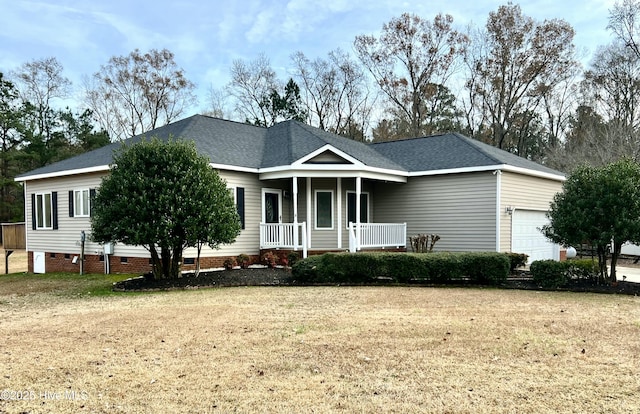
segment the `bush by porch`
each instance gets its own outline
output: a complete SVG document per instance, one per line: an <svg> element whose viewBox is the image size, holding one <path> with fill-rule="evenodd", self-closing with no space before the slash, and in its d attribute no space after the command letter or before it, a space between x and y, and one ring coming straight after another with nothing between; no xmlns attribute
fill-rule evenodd
<svg viewBox="0 0 640 414"><path fill-rule="evenodd" d="M510 264L509 257L502 253L487 252L477 253L435 253L431 254L397 253L385 253L375 252L354 254L342 253L329 253L318 256L311 256L294 264L292 268L292 278L299 283L368 283L378 281L393 283L435 283L468 282L482 284L497 285L506 281L509 274Z"/></svg>

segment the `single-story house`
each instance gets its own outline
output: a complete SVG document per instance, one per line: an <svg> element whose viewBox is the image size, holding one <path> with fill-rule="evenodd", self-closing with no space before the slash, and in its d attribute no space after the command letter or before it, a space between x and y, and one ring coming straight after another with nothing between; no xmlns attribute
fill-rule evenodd
<svg viewBox="0 0 640 414"><path fill-rule="evenodd" d="M559 258L561 248L548 242L537 229L546 222L545 214L554 195L561 190L565 175L556 171L456 133L450 133L390 142L366 144L338 136L296 121L286 121L267 128L198 115L147 132L145 136L163 139L170 137L193 140L199 152L209 157L211 167L216 169L234 194L243 229L235 242L216 250L204 248L201 261L202 268L220 266L225 258L245 254L257 261L265 250L299 251L300 255L331 251L356 251L369 249L410 250L409 237L420 234L438 234L441 238L434 247L441 251L494 251L526 253L531 259ZM109 173L113 152L121 143L114 144L22 174L15 179L24 185L29 271L77 271L81 232L85 233L85 271L145 272L150 270L149 254L143 247L118 244L99 245L90 240L91 193L99 187L102 177ZM184 256L184 268L192 266L196 250L188 249ZM142 138L137 136L126 141L130 144Z"/></svg>

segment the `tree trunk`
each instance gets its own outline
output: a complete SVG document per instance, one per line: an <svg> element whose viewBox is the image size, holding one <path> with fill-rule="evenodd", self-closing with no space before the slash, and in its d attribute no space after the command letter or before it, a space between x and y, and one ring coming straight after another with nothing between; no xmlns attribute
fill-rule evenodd
<svg viewBox="0 0 640 414"><path fill-rule="evenodd" d="M618 242L614 242L614 248L612 252L611 259L611 264L610 283L615 283L617 282L617 278L616 269L617 261L621 252L622 243Z"/></svg>
<svg viewBox="0 0 640 414"><path fill-rule="evenodd" d="M597 249L599 269L599 283L605 283L607 279L607 266L606 261L607 259L606 246L598 244Z"/></svg>

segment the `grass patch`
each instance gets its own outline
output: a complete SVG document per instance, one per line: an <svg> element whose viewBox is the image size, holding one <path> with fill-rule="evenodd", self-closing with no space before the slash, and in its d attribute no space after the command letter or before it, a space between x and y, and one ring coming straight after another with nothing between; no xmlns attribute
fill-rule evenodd
<svg viewBox="0 0 640 414"><path fill-rule="evenodd" d="M126 274L112 274L108 275L100 274L90 274L80 275L76 273L48 273L44 274L20 273L20 274L0 275L0 297L5 296L21 296L37 294L44 294L56 296L65 296L69 297L84 296L103 296L117 294L111 290L113 283L135 276Z"/></svg>
<svg viewBox="0 0 640 414"><path fill-rule="evenodd" d="M35 391L34 400L0 400L0 412L112 413L149 412L444 412L456 413L635 412L640 404L637 375L640 364L640 297L512 290L399 287L245 287L173 291L150 294L118 294L103 290L122 275L56 275L0 276L0 310L2 333L0 390ZM42 394L73 392L78 399L44 399ZM32 291L15 300L13 288L25 289L30 278Z"/></svg>

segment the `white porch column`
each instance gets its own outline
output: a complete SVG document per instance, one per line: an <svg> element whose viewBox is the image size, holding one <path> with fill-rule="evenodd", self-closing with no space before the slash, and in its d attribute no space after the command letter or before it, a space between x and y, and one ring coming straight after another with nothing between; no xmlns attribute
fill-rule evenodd
<svg viewBox="0 0 640 414"><path fill-rule="evenodd" d="M501 223L500 221L502 212L501 209L501 180L502 170L496 170L492 173L497 176L496 181L496 231L495 229L496 234L495 238L496 242L496 253L501 251L501 241L500 239Z"/></svg>
<svg viewBox="0 0 640 414"><path fill-rule="evenodd" d="M342 200L341 196L342 192L342 178L338 176L337 181L337 196L336 200L337 208L337 248L342 250L342 222L341 220L342 216L341 211L342 213Z"/></svg>
<svg viewBox="0 0 640 414"><path fill-rule="evenodd" d="M297 213L298 209L298 177L294 176L292 179L292 184L293 210L293 236L294 250L297 250L299 241L298 238L298 217Z"/></svg>
<svg viewBox="0 0 640 414"><path fill-rule="evenodd" d="M311 177L307 177L306 182L306 197L307 219L307 248L311 248L311 233L313 217L312 216L312 198L311 181Z"/></svg>
<svg viewBox="0 0 640 414"><path fill-rule="evenodd" d="M355 208L356 216L356 246L357 250L360 250L361 240L361 232L360 213L361 205L360 207L361 195L361 177L357 175L356 180L356 204Z"/></svg>

